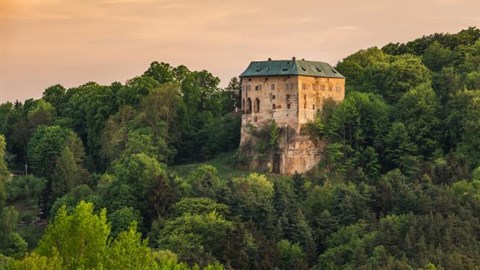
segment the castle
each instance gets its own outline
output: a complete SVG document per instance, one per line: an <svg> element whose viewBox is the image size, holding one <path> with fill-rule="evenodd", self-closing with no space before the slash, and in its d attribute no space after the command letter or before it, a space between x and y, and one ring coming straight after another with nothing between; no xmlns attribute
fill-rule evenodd
<svg viewBox="0 0 480 270"><path fill-rule="evenodd" d="M302 173L311 169L321 160L325 142L311 139L309 135L302 133L302 128L307 122L312 121L327 99L339 102L344 99L345 91L345 77L328 64L323 62L315 61L298 60L294 57L290 60L279 60L257 61L251 62L245 71L240 75L242 88L241 95L242 123L241 132L240 153L248 159L248 164L251 169L267 170L282 174ZM256 147L266 145L257 131L262 129L268 132L268 128L272 123L273 119L280 130L279 137L274 149L267 153L260 153Z"/></svg>

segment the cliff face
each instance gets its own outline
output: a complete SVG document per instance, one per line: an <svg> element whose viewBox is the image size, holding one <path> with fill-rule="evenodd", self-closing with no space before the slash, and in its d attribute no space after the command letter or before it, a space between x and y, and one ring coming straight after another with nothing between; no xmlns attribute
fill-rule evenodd
<svg viewBox="0 0 480 270"><path fill-rule="evenodd" d="M301 173L308 171L318 164L322 159L325 146L325 142L320 140L314 140L308 135L302 134L291 128L284 127L282 128L276 127L276 124L272 124L259 128L251 126L242 129L242 141L240 147L240 153L243 161L243 165L252 170L257 170L290 175L296 172Z"/></svg>

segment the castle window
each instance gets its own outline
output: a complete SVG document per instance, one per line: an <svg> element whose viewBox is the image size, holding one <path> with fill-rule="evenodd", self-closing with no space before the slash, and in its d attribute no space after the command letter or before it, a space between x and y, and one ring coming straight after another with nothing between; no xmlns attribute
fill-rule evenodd
<svg viewBox="0 0 480 270"><path fill-rule="evenodd" d="M287 103L287 109L290 109L290 105L291 107L290 103Z"/></svg>
<svg viewBox="0 0 480 270"><path fill-rule="evenodd" d="M257 97L255 100L254 107L254 112L257 113L259 112L260 108L260 101Z"/></svg>
<svg viewBox="0 0 480 270"><path fill-rule="evenodd" d="M255 90L262 90L262 85L256 85L255 88Z"/></svg>
<svg viewBox="0 0 480 270"><path fill-rule="evenodd" d="M247 99L246 109L246 113L249 114L252 112L252 102L250 98Z"/></svg>
<svg viewBox="0 0 480 270"><path fill-rule="evenodd" d="M272 99L275 99L276 97L276 95L272 95Z"/></svg>
<svg viewBox="0 0 480 270"><path fill-rule="evenodd" d="M288 90L292 90L293 88L293 83L285 83L285 89Z"/></svg>
<svg viewBox="0 0 480 270"><path fill-rule="evenodd" d="M315 110L315 104L313 104L312 107L313 110Z"/></svg>
<svg viewBox="0 0 480 270"><path fill-rule="evenodd" d="M275 90L275 84L271 84L271 90Z"/></svg>
<svg viewBox="0 0 480 270"><path fill-rule="evenodd" d="M290 94L287 94L286 97L286 98L288 102L290 98Z"/></svg>
<svg viewBox="0 0 480 270"><path fill-rule="evenodd" d="M242 102L241 107L242 113L245 113L245 99L242 99Z"/></svg>
<svg viewBox="0 0 480 270"><path fill-rule="evenodd" d="M302 89L305 90L307 89L307 86L304 82L302 85Z"/></svg>
<svg viewBox="0 0 480 270"><path fill-rule="evenodd" d="M276 104L272 104L272 109L276 110L274 109L276 109Z"/></svg>

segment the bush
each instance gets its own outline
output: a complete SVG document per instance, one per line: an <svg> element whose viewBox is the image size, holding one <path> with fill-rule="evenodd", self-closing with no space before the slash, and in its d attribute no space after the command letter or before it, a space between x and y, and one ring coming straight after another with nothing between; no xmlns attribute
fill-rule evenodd
<svg viewBox="0 0 480 270"><path fill-rule="evenodd" d="M5 183L5 188L7 195L7 200L10 202L21 200L29 198L38 198L45 186L45 178L39 178L29 175L27 176L21 176L12 178L12 180Z"/></svg>

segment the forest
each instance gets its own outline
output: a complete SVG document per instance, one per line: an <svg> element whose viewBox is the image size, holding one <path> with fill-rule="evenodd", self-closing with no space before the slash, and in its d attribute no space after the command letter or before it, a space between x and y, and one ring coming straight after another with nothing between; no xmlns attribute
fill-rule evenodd
<svg viewBox="0 0 480 270"><path fill-rule="evenodd" d="M303 128L308 135L328 142L323 161L309 173L286 176L244 170L238 165L248 161L238 153L241 117L239 107L240 79L232 78L226 88L219 87L220 79L207 71L192 71L182 65L176 67L164 62L153 62L144 73L125 82L102 85L92 82L68 89L58 84L45 89L41 98L0 104L0 269L260 269L480 269L480 29L471 27L454 34L436 33L405 43L394 43L360 50L346 57L335 68L347 78L345 99L342 103L327 102L315 120ZM276 132L271 126L266 140L273 140Z"/></svg>

